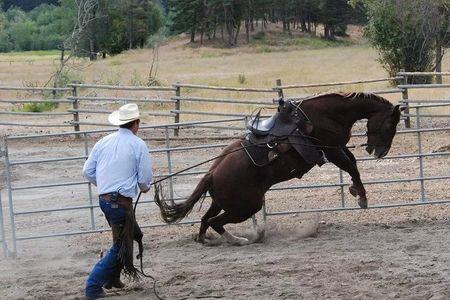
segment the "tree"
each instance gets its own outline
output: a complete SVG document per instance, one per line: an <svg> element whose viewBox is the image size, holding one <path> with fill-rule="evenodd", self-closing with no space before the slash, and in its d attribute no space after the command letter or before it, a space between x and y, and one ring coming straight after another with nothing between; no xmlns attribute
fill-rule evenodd
<svg viewBox="0 0 450 300"><path fill-rule="evenodd" d="M437 0L433 1L423 0L380 0L378 1L368 0L364 2L368 8L368 14L369 22L366 29L366 33L372 43L379 51L381 56L380 61L383 65L390 75L395 75L400 69L404 69L408 71L432 71L436 68L442 56L442 51L438 51L438 55L435 53L437 42L443 45L448 45L449 19L448 7L450 0ZM410 79L422 81L425 79L414 77Z"/></svg>
<svg viewBox="0 0 450 300"><path fill-rule="evenodd" d="M8 20L6 14L0 8L0 52L8 52L12 50L14 46L13 45L9 40L9 36L7 32Z"/></svg>
<svg viewBox="0 0 450 300"><path fill-rule="evenodd" d="M149 36L157 32L161 26L163 17L159 7L150 0L131 0L123 1L115 0L113 1L102 1L99 7L99 17L92 26L94 31L97 47L100 51L104 51L111 54L116 54L121 52L126 49L145 46L145 42Z"/></svg>
<svg viewBox="0 0 450 300"><path fill-rule="evenodd" d="M334 39L336 35L345 35L346 27L349 22L347 21L350 19L353 12L351 6L349 5L347 0L321 0L319 5L320 9L319 16L319 21L324 24L324 37L327 39Z"/></svg>
<svg viewBox="0 0 450 300"><path fill-rule="evenodd" d="M325 37L331 39L338 35L345 35L346 24L361 19L361 11L357 13L355 18L355 11L348 4L348 0L228 0L196 0L192 1L176 0L169 0L170 15L173 21L172 31L176 33L185 32L191 34L191 42L195 41L196 34L200 34L200 43L202 43L205 34L209 39L216 38L216 31L220 30L222 41L229 46L236 46L242 23L245 25L246 39L250 43L250 33L261 24L261 32L266 29L268 22L281 23L284 31L291 35L293 30L300 29L305 32L313 32L313 28L320 20L325 26Z"/></svg>
<svg viewBox="0 0 450 300"><path fill-rule="evenodd" d="M29 11L43 4L51 4L56 5L58 4L58 0L0 0L0 7L2 7L2 1L3 3L3 9L6 10L10 9L12 7L16 7L21 9L25 11Z"/></svg>

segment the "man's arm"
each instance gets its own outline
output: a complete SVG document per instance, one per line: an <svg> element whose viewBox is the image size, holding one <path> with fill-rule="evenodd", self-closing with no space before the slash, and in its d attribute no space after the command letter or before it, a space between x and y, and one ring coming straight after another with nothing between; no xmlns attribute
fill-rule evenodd
<svg viewBox="0 0 450 300"><path fill-rule="evenodd" d="M141 191L145 193L146 192L150 189L150 186L152 179L153 174L152 169L152 163L148 148L145 143L142 143L138 159L138 185Z"/></svg>
<svg viewBox="0 0 450 300"><path fill-rule="evenodd" d="M97 144L95 144L83 167L83 174L84 176L88 181L96 186L97 185L96 176L97 156Z"/></svg>

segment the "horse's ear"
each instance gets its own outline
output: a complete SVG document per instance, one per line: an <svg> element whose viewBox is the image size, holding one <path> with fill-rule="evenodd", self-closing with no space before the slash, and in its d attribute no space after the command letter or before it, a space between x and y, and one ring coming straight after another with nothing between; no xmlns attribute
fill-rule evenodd
<svg viewBox="0 0 450 300"><path fill-rule="evenodd" d="M285 102L283 98L281 96L278 100L278 106L277 111L280 112L282 107L283 107Z"/></svg>
<svg viewBox="0 0 450 300"><path fill-rule="evenodd" d="M395 114L405 111L406 107L407 106L395 105L393 112Z"/></svg>
<svg viewBox="0 0 450 300"><path fill-rule="evenodd" d="M395 105L393 109L393 114L392 112L393 119L395 123L396 125L400 119L401 115L401 109L400 105Z"/></svg>

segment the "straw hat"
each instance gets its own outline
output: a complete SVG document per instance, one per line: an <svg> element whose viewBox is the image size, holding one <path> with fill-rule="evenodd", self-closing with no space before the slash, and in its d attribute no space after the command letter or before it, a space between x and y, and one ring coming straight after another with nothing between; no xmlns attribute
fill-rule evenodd
<svg viewBox="0 0 450 300"><path fill-rule="evenodd" d="M111 113L108 118L109 122L114 125L119 126L133 121L139 119L139 115L140 116L138 107L135 103L132 103L124 105L117 110Z"/></svg>

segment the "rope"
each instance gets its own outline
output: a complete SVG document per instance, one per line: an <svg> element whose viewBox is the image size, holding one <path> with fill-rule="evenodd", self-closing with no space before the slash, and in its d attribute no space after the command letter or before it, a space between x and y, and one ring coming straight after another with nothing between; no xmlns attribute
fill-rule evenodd
<svg viewBox="0 0 450 300"><path fill-rule="evenodd" d="M160 300L164 300L158 293L156 288L157 280L152 276L145 273L143 269L143 257L144 256L140 255L140 274L145 277L153 280L153 292L157 299Z"/></svg>

